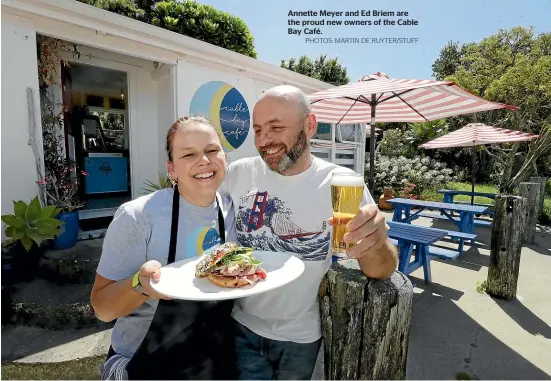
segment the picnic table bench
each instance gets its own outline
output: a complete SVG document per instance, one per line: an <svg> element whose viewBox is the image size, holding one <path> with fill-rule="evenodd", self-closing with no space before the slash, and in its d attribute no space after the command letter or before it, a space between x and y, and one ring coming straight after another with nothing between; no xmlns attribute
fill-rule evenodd
<svg viewBox="0 0 551 381"><path fill-rule="evenodd" d="M443 202L447 203L466 204L471 205L470 201L455 201L454 197L458 195L463 195L472 197L476 197L476 196L488 198L494 200L497 194L493 193L483 192L477 192L457 190L441 189L436 192L443 194ZM490 209L495 204L491 203L476 203L475 201L472 205L483 206L489 207L483 214L486 214L492 216L494 215L494 211Z"/></svg>
<svg viewBox="0 0 551 381"><path fill-rule="evenodd" d="M395 205L393 217L392 221L408 223L420 217L432 218L452 221L459 229L461 233L474 235L474 237L469 239L474 242L475 232L474 225L490 226L492 222L488 221L475 220L475 214L481 214L487 210L487 207L482 206L428 201L417 200L401 198L397 198L386 201ZM425 211L427 209L437 210L441 213L433 213ZM451 215L452 211L459 214L458 218ZM412 209L418 209L415 211Z"/></svg>
<svg viewBox="0 0 551 381"><path fill-rule="evenodd" d="M387 221L389 228L387 233L391 242L398 247L399 257L399 265L398 270L407 275L422 266L424 274L424 280L426 284L430 284L431 280L431 275L430 260L435 257L448 260L453 260L459 256L461 252L432 245L451 233L445 230L421 226L398 222ZM415 257L413 262L411 262L411 255L415 250Z"/></svg>

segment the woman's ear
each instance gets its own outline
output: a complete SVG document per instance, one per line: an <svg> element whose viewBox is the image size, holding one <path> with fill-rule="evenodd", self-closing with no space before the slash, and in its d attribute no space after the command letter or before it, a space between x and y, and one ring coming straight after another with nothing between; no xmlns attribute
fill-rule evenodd
<svg viewBox="0 0 551 381"><path fill-rule="evenodd" d="M177 181L177 177L174 171L174 165L172 161L168 160L166 161L166 165L168 172L168 176L170 180L174 183L178 182Z"/></svg>

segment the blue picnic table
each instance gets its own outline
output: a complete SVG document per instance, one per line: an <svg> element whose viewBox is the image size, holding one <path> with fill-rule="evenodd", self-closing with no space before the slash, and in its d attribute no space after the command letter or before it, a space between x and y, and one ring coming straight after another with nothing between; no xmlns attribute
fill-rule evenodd
<svg viewBox="0 0 551 381"><path fill-rule="evenodd" d="M458 190L441 189L436 192L443 194L443 202L447 203L470 204L470 202L456 201L455 202L454 197L458 195L463 195L475 198L476 196L488 198L494 201L497 195L496 193L466 191ZM473 203L473 205L490 207L493 206L493 203ZM493 217L494 213L493 210L489 209L483 214L487 214Z"/></svg>
<svg viewBox="0 0 551 381"><path fill-rule="evenodd" d="M402 198L395 198L387 201L395 206L393 217L393 221L399 222L408 223L420 217L424 217L440 219L446 219L454 223L459 229L460 233L475 234L475 215L484 213L488 207L466 204L461 204L438 202L417 200ZM426 212L426 209L438 210L441 214ZM491 224L489 221L481 222L477 221L476 224ZM459 214L458 219L450 214L454 212ZM412 209L419 209L413 212ZM474 238L470 240L474 242Z"/></svg>
<svg viewBox="0 0 551 381"><path fill-rule="evenodd" d="M387 233L391 242L398 247L399 263L398 270L407 275L422 266L424 274L424 280L426 284L431 284L431 272L430 261L432 257L437 257L445 259L454 259L460 254L458 252L430 246L440 240L449 233L445 230L427 227L398 222L387 221L389 228ZM415 252L415 259L411 263L411 257L414 250Z"/></svg>

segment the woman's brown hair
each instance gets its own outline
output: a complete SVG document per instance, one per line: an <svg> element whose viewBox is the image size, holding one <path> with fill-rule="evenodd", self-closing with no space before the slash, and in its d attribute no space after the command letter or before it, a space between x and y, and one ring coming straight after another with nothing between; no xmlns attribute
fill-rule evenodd
<svg viewBox="0 0 551 381"><path fill-rule="evenodd" d="M208 126L212 128L217 134L220 137L219 133L216 129L206 118L202 117L195 116L189 117L185 116L178 119L174 122L168 131L166 138L166 150L168 157L168 161L173 161L172 152L172 148L174 136L176 132L180 129L193 124L203 124Z"/></svg>

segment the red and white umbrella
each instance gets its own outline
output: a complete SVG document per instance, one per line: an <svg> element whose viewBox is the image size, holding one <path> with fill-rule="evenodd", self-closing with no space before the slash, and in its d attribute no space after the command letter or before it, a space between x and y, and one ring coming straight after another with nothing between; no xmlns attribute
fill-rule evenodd
<svg viewBox="0 0 551 381"><path fill-rule="evenodd" d="M473 147L472 154L472 191L474 194L475 177L475 166L476 164L474 147L482 145L503 143L510 142L518 142L529 141L538 138L539 135L513 130L495 127L480 123L470 123L460 129L442 136L419 146L420 148L431 149L461 147ZM471 205L474 200L474 195L471 195Z"/></svg>
<svg viewBox="0 0 551 381"><path fill-rule="evenodd" d="M427 149L462 147L472 147L480 145L494 144L508 142L514 142L529 141L538 137L538 135L514 130L499 128L479 123L471 123L460 129L442 136L419 146L419 147Z"/></svg>
<svg viewBox="0 0 551 381"><path fill-rule="evenodd" d="M454 116L504 108L515 110L519 108L503 104L487 101L464 90L451 81L444 81L389 78L386 74L378 72L374 74L365 76L356 82L307 95L318 121L337 124L346 124L367 123L371 125L370 173L369 186L373 189L374 179L375 122L422 122Z"/></svg>

